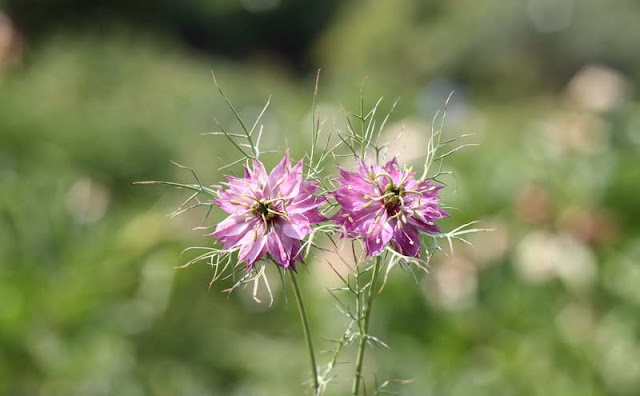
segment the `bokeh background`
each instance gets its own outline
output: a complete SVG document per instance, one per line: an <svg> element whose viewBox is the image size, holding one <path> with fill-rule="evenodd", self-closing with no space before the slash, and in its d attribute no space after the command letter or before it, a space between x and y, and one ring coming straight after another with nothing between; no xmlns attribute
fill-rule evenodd
<svg viewBox="0 0 640 396"><path fill-rule="evenodd" d="M190 181L188 173L171 165L169 159L196 168L206 184L221 180L220 166L235 158L224 140L200 135L215 128L214 116L231 129L238 128L211 82L211 68L242 115L251 120L271 94L263 145L302 155L310 141L312 96L316 69L323 68L318 101L327 131L341 118L340 106L356 110L363 77L368 106L384 95L383 109L401 97L386 132L390 138L405 128L396 148L405 162L421 162L432 117L453 89L446 128L450 136L475 133L468 141L481 146L458 153L446 163L455 174L442 200L457 209L445 229L476 219L496 231L471 236L474 247L456 246L454 254L433 260L430 274L416 280L399 270L374 305L372 331L392 347L368 352L367 379L415 379L391 389L405 395L640 395L640 65L640 3L634 0L585 0L461 1L387 0L316 1L276 0L161 1L0 0L0 395L301 395L308 375L306 353L289 288L274 282L275 304L255 304L249 290L226 295L222 283L208 290L211 269L205 264L174 270L189 257L179 255L184 247L211 244L198 230L203 212L170 219L166 217L185 197L182 192L160 187L132 186L133 181L155 179ZM346 323L323 288L335 282L325 262L312 259L301 275L319 350L330 349ZM346 394L354 350L348 351L330 395ZM214 211L208 225L223 216ZM270 166L279 158L264 156Z"/></svg>

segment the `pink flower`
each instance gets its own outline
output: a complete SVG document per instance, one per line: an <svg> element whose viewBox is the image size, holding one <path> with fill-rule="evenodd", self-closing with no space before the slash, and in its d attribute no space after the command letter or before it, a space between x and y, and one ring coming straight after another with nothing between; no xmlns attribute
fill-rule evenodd
<svg viewBox="0 0 640 396"><path fill-rule="evenodd" d="M303 161L292 167L287 154L268 176L263 165L258 159L253 159L253 168L245 167L245 174L243 178L228 176L228 183L223 183L227 188L219 190L220 198L212 202L231 215L217 225L215 232L209 235L216 237L223 245L224 250L239 247L238 262L246 262L249 267L268 253L277 263L285 268L295 270L295 262L300 260L301 240L312 231L311 225L326 220L317 209L322 203L323 199L314 195L317 189L317 183L303 180Z"/></svg>
<svg viewBox="0 0 640 396"><path fill-rule="evenodd" d="M341 207L332 220L344 227L346 236L364 239L367 256L374 256L380 253L389 242L394 250L406 256L420 257L420 231L431 233L440 232L435 222L439 219L448 215L438 204L438 191L443 187L428 180L416 180L414 171L400 169L395 157L382 166L372 164L368 165L358 159L359 172L352 172L339 168L340 177L337 181L340 187L332 193Z"/></svg>

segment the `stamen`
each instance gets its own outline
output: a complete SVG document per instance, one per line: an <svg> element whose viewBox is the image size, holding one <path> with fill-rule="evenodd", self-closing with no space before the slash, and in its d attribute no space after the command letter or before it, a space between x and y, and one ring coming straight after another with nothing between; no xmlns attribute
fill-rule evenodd
<svg viewBox="0 0 640 396"><path fill-rule="evenodd" d="M401 211L396 212L394 215L393 215L388 218L388 220L396 219L397 218L403 215L403 212Z"/></svg>
<svg viewBox="0 0 640 396"><path fill-rule="evenodd" d="M423 197L423 192L422 192L415 190L406 190L403 192L408 193L410 193L418 195L418 206L421 206L421 201Z"/></svg>
<svg viewBox="0 0 640 396"><path fill-rule="evenodd" d="M248 211L249 212L262 218L266 226L268 225L268 221L274 217L279 216L283 217L288 219L288 215L285 209L284 202L287 200L281 197L273 199L261 199L257 200L257 198ZM279 201L283 201L282 205L281 205L283 212L277 211L274 203Z"/></svg>
<svg viewBox="0 0 640 396"><path fill-rule="evenodd" d="M412 190L406 189L408 190L403 190L403 192L408 193L412 193L417 195L422 196L422 192L416 190Z"/></svg>
<svg viewBox="0 0 640 396"><path fill-rule="evenodd" d="M251 208L249 209L238 213L238 215L244 215L250 213L252 213L254 210Z"/></svg>
<svg viewBox="0 0 640 396"><path fill-rule="evenodd" d="M389 173L385 172L382 172L375 176L375 180L376 180L381 177L387 177L389 181L392 185L393 181L393 179L391 175Z"/></svg>
<svg viewBox="0 0 640 396"><path fill-rule="evenodd" d="M284 183L284 177L281 177L274 185L273 187L274 189L280 185L280 184Z"/></svg>
<svg viewBox="0 0 640 396"><path fill-rule="evenodd" d="M288 220L288 217L286 213L283 213L270 209L271 208L267 208L268 215L269 214L270 214L283 217Z"/></svg>
<svg viewBox="0 0 640 396"><path fill-rule="evenodd" d="M382 217L382 214L379 214L375 217L374 222L369 228L369 229L366 234L371 235L369 234L373 233L374 229L380 221Z"/></svg>
<svg viewBox="0 0 640 396"><path fill-rule="evenodd" d="M393 193L395 192L388 192L383 195L375 197L367 194L363 196L365 199L376 200L382 200L386 198L392 197L397 194Z"/></svg>
<svg viewBox="0 0 640 396"><path fill-rule="evenodd" d="M254 196L252 196L245 194L241 194L241 196L248 198L251 200L256 201L256 202L260 200Z"/></svg>

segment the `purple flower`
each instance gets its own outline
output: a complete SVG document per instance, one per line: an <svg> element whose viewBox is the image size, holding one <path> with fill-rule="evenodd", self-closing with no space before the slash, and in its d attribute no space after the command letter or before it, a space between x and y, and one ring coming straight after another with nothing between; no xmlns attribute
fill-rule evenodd
<svg viewBox="0 0 640 396"><path fill-rule="evenodd" d="M279 264L285 268L295 270L295 262L300 260L301 240L312 231L311 225L326 220L317 209L325 200L314 195L317 189L317 183L303 180L303 161L292 167L287 154L268 176L263 165L258 159L253 159L253 168L245 167L245 174L243 178L227 176L228 182L223 184L227 187L219 191L220 199L212 201L231 215L217 225L215 232L209 235L216 237L223 245L224 250L239 247L238 262L246 262L249 268L267 253Z"/></svg>
<svg viewBox="0 0 640 396"><path fill-rule="evenodd" d="M438 204L438 191L443 187L428 180L416 180L414 171L401 169L395 157L382 166L365 164L362 160L358 160L359 172L352 172L339 168L340 177L337 181L340 186L332 193L341 207L332 220L343 226L347 236L363 238L367 255L374 256L380 253L389 242L394 250L406 256L420 257L420 231L434 233L440 231L435 221L448 215Z"/></svg>

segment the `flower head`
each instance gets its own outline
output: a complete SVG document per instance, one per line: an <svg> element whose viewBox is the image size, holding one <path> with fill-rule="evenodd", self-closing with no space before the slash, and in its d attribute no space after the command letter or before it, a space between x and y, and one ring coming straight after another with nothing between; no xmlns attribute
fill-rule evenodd
<svg viewBox="0 0 640 396"><path fill-rule="evenodd" d="M238 262L246 262L250 267L267 253L280 265L288 269L295 269L295 262L300 260L301 240L312 231L311 225L326 219L317 210L324 200L314 195L317 189L317 183L303 180L303 161L292 167L287 154L281 161L268 175L263 165L258 159L253 159L253 167L245 166L245 173L243 178L228 176L228 182L224 184L226 188L219 191L220 198L212 202L231 215L217 225L215 232L209 235L216 237L223 245L224 250L239 247Z"/></svg>
<svg viewBox="0 0 640 396"><path fill-rule="evenodd" d="M383 165L367 164L360 159L358 172L352 172L339 168L340 177L338 181L339 187L332 193L341 207L332 220L343 226L348 236L363 238L367 255L374 256L380 253L389 242L394 250L406 256L420 257L420 231L435 233L440 231L435 221L448 215L438 204L438 191L443 187L428 180L416 180L414 171L400 168L395 157Z"/></svg>

